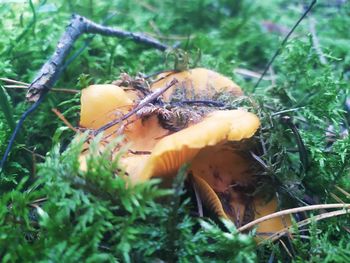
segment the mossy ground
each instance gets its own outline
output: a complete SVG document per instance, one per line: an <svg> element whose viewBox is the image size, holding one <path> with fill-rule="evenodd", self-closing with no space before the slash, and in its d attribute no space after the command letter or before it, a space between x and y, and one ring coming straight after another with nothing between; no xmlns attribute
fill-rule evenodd
<svg viewBox="0 0 350 263"><path fill-rule="evenodd" d="M39 1L7 1L0 5L0 58L0 76L30 83L41 66L52 52L72 13L79 13L97 22L131 31L147 32L171 45L176 43L191 56L190 66L201 66L215 70L231 78L241 85L252 100L244 101L244 105L260 115L263 128L261 135L268 148L263 160L269 167L267 186L278 192L283 206L292 206L306 194L321 203L349 202L349 197L338 189L350 192L350 137L342 137L340 133L349 128L350 114L344 106L349 93L350 61L349 51L350 41L350 5L345 1L319 1L314 9L297 29L258 88L254 89L257 78L239 73L238 68L261 72L278 47L284 36L301 15L305 7L303 1L270 0L266 1L190 0L96 1L90 0L70 1L43 0ZM111 172L118 164L109 164L104 157L90 159L90 169L85 174L78 170L79 143L69 144L74 133L65 126L50 109L58 108L73 125L77 125L79 117L79 94L50 92L42 105L25 123L0 179L0 258L2 262L76 262L80 261L171 262L253 262L257 261L334 262L350 262L350 235L349 216L335 217L311 224L306 235L302 231L285 247L279 243L257 247L250 236L236 234L233 226L226 222L227 231L213 224L195 219L188 215L188 202L180 202L182 194L179 180L172 191L158 189L156 180L133 188L126 188L124 180L112 179ZM125 72L131 75L141 72L147 74L174 67L174 57L125 39L84 36L76 42L70 56L72 61L63 72L56 87L78 89L93 83L109 83ZM22 89L1 88L0 135L0 152L3 153L15 123L29 104L24 101L25 93ZM290 128L280 120L280 111L288 111L305 144L309 161L308 170L301 172L296 137ZM332 125L334 144L329 144L326 132ZM157 201L160 196L167 201L161 203ZM316 30L312 33L312 19ZM82 47L84 52L75 57ZM317 49L317 41L323 54Z"/></svg>

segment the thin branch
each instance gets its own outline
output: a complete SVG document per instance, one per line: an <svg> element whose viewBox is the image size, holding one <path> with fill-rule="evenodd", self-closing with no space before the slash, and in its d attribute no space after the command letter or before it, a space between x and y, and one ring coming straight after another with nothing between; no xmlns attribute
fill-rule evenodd
<svg viewBox="0 0 350 263"><path fill-rule="evenodd" d="M290 251L289 250L284 242L280 239L279 241L282 245L285 250L291 259L293 259L294 258Z"/></svg>
<svg viewBox="0 0 350 263"><path fill-rule="evenodd" d="M36 102L29 107L29 109L24 112L20 118L12 134L4 154L1 160L0 165L0 173L1 173L5 163L7 159L13 144L18 133L23 124L24 120L33 112L39 107L45 96L48 91L49 90L44 90L44 91Z"/></svg>
<svg viewBox="0 0 350 263"><path fill-rule="evenodd" d="M28 88L28 86L18 85L4 85L3 87L7 89L22 89L27 90Z"/></svg>
<svg viewBox="0 0 350 263"><path fill-rule="evenodd" d="M174 85L178 83L178 80L174 78L166 87L157 90L152 93L144 98L136 107L126 114L120 118L110 122L95 131L94 134L95 136L101 132L102 132L127 119L138 112L139 110L148 104L151 103L167 90Z"/></svg>
<svg viewBox="0 0 350 263"><path fill-rule="evenodd" d="M42 197L44 198L40 198L30 202L33 204L34 203L40 203L48 200L48 198L46 197Z"/></svg>
<svg viewBox="0 0 350 263"><path fill-rule="evenodd" d="M289 215L289 214L302 212L307 211L324 209L339 208L349 209L350 208L350 204L324 204L322 205L314 205L301 207L283 210L257 219L239 228L238 229L239 232L242 232L262 222L278 217L285 215Z"/></svg>
<svg viewBox="0 0 350 263"><path fill-rule="evenodd" d="M20 84L25 86L29 86L29 83L27 83L11 79L5 78L0 78L0 80L6 82L16 84Z"/></svg>
<svg viewBox="0 0 350 263"><path fill-rule="evenodd" d="M33 156L38 157L43 160L45 160L45 156L42 155L34 152L35 151L28 149L30 148L24 147L22 147L20 148L32 154Z"/></svg>
<svg viewBox="0 0 350 263"><path fill-rule="evenodd" d="M262 168L264 168L264 170L268 171L269 169L268 165L257 155L252 151L249 151L250 155L259 163Z"/></svg>
<svg viewBox="0 0 350 263"><path fill-rule="evenodd" d="M349 213L349 211L342 209L341 210L331 211L333 212L323 213L319 215L315 216L314 216L311 218L306 219L299 222L297 224L299 228L309 224L314 221L319 221L324 219L347 214ZM267 241L273 241L279 238L293 229L293 226L289 226L289 227L283 229L277 232L270 236L266 239L262 240L259 244L261 244Z"/></svg>
<svg viewBox="0 0 350 263"><path fill-rule="evenodd" d="M138 43L142 43L163 51L167 49L168 46L151 37L141 33L135 33L105 26L98 24L80 15L73 15L69 25L59 41L55 51L51 58L43 65L37 76L30 85L27 95L27 99L30 101L36 101L40 96L43 90L52 88L60 73L65 59L69 53L75 41L84 33L91 34L98 34L108 36L123 38L129 38Z"/></svg>
<svg viewBox="0 0 350 263"><path fill-rule="evenodd" d="M236 68L235 70L234 68L234 73L237 74L241 75L245 77L252 78L256 78L256 79L260 78L262 74L255 72L254 71L243 68ZM263 80L271 80L271 77L263 77Z"/></svg>
<svg viewBox="0 0 350 263"><path fill-rule="evenodd" d="M286 113L297 111L305 107L298 107L300 108L295 108L279 111L271 114L272 118L274 116L280 115Z"/></svg>
<svg viewBox="0 0 350 263"><path fill-rule="evenodd" d="M348 198L350 198L350 193L349 193L343 189L338 186L335 186L336 188L337 189L342 193Z"/></svg>
<svg viewBox="0 0 350 263"><path fill-rule="evenodd" d="M340 203L344 204L345 202L335 194L331 192L330 195L333 199L339 203Z"/></svg>
<svg viewBox="0 0 350 263"><path fill-rule="evenodd" d="M79 90L70 89L58 88L53 88L50 90L54 92L58 92L67 93L76 94L80 92ZM27 90L28 88L28 86L18 85L6 85L2 86L8 89L14 89Z"/></svg>
<svg viewBox="0 0 350 263"><path fill-rule="evenodd" d="M261 81L264 77L272 64L276 58L278 56L285 45L289 38L295 30L300 23L306 16L311 10L315 4L316 4L317 0L313 0L306 10L293 27L283 40L280 46L276 51L275 53L266 66L264 70L259 79L255 85L253 89L253 93L259 85Z"/></svg>
<svg viewBox="0 0 350 263"><path fill-rule="evenodd" d="M225 105L224 103L212 100L184 100L174 103L175 105L190 104L188 105L197 104L203 104L207 106L222 107L226 106Z"/></svg>
<svg viewBox="0 0 350 263"><path fill-rule="evenodd" d="M290 117L286 115L284 116L282 116L281 119L292 131L296 139L299 152L299 157L301 162L300 173L302 175L306 173L308 171L309 167L308 154L305 145L299 132L296 126L292 121L291 117Z"/></svg>
<svg viewBox="0 0 350 263"><path fill-rule="evenodd" d="M74 127L64 116L60 111L57 110L59 109L54 108L50 109L55 113L58 118L61 119L64 124L69 128L76 133L77 133L80 131Z"/></svg>

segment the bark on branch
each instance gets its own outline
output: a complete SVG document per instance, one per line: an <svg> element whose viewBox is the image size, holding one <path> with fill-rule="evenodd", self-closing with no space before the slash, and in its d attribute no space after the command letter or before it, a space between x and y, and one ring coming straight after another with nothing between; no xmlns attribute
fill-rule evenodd
<svg viewBox="0 0 350 263"><path fill-rule="evenodd" d="M141 33L135 33L126 31L119 29L104 26L96 23L82 16L73 14L70 22L58 43L55 51L50 59L43 65L38 74L29 87L26 97L28 101L37 101L45 89L46 91L53 87L59 76L65 59L69 53L75 41L83 34L98 34L108 36L123 38L129 38L138 43L142 43L163 51L167 49L168 46L151 37Z"/></svg>

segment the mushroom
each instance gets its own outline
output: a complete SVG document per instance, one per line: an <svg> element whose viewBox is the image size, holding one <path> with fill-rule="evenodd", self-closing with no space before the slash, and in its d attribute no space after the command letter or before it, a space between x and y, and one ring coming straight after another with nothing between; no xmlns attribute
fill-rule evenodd
<svg viewBox="0 0 350 263"><path fill-rule="evenodd" d="M124 135L123 145L128 144L130 151L123 156L120 161L132 183L139 183L155 177L171 180L183 164L190 163L189 172L193 175L194 183L198 186L200 198L206 206L218 216L230 219L238 226L275 211L277 207L275 198L266 203L261 197L246 193L245 189L257 182L252 173L253 162L247 154L232 147L232 143L251 139L261 124L257 116L244 110L210 110L194 122L190 122L186 127L178 131L169 131L162 126L157 114L151 114L145 118L134 116L125 121L105 131L109 138L118 133ZM116 118L119 118L133 108L133 100L123 88L113 85L93 85L82 91L81 126L91 129L97 129ZM219 92L229 92L237 96L242 94L241 89L227 78L215 72L200 68L181 72L162 73L169 75L158 76L158 80L152 85L151 89L159 88L171 81L169 79L177 78L182 86L169 89L163 96L164 101L170 101L172 97L176 95L177 89L181 89L185 94L185 98L189 99L188 94L193 93L195 97L205 92L210 97ZM258 233L263 238L268 237L268 233L273 233L291 224L289 219L275 218L259 224ZM81 168L84 169L86 153L81 155Z"/></svg>

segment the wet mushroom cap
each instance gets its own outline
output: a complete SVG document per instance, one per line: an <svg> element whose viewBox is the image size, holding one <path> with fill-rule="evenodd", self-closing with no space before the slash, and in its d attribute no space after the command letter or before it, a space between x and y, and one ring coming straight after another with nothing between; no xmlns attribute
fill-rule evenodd
<svg viewBox="0 0 350 263"><path fill-rule="evenodd" d="M105 131L105 135L107 135L107 139L102 141L107 142L117 136L116 131L120 130L120 134L124 134L124 145L129 145L130 151L121 158L121 164L125 166L127 174L132 178L137 174L140 174L142 168L150 156L146 153L151 151L156 143L169 132L161 127L155 115L145 119L140 119L134 116L125 121L110 128ZM98 129L104 125L123 116L131 110L134 106L134 95L127 92L122 88L115 85L106 85L92 85L82 90L81 103L80 126L84 128L93 129ZM85 143L83 148L84 150L80 157L80 166L82 170L86 170L86 160L88 144ZM120 150L117 147L115 154ZM108 137L112 132L114 136Z"/></svg>
<svg viewBox="0 0 350 263"><path fill-rule="evenodd" d="M163 99L168 102L174 97L179 97L182 99L196 99L205 97L206 98L212 98L216 93L225 92L235 97L243 95L243 91L238 85L228 78L214 71L208 69L202 68L197 68L179 72L170 71L162 73L157 76L155 81L151 85L151 89L154 90L167 86L175 78L180 82L173 87L172 87L163 94Z"/></svg>
<svg viewBox="0 0 350 263"><path fill-rule="evenodd" d="M80 126L85 128L96 129L101 127L111 121L116 119L130 110L132 106L132 100L128 96L128 95L123 89L119 87L114 85L105 84L103 85L92 85L82 90L81 103Z"/></svg>

